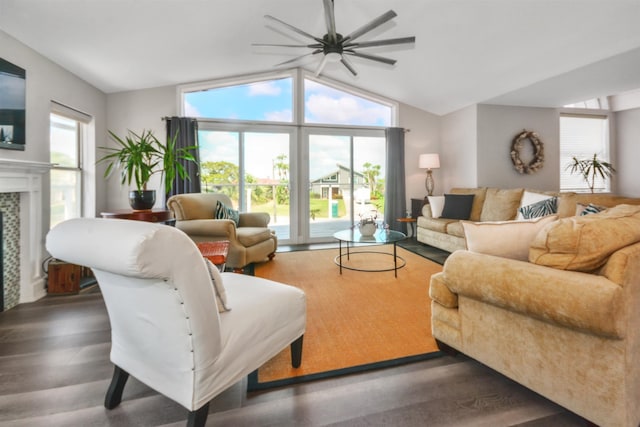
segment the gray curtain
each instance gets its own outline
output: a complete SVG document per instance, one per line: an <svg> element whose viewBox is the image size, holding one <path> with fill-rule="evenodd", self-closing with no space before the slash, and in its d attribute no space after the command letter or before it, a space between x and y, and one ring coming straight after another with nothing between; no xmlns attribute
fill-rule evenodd
<svg viewBox="0 0 640 427"><path fill-rule="evenodd" d="M389 225L390 229L407 233L406 225L395 220L406 216L405 164L404 157L404 128L386 128L386 151L387 155L385 185L386 190L385 201L385 215L384 220Z"/></svg>
<svg viewBox="0 0 640 427"><path fill-rule="evenodd" d="M197 134L198 136L198 124L196 119L183 117L172 117L166 119L167 138L171 138L178 132L176 147L181 148L198 145ZM173 195L188 193L201 193L199 162L199 151L197 148L191 151L197 161L197 165L190 161L183 164L190 179L182 179L177 173L173 183L173 189L166 195L166 199Z"/></svg>

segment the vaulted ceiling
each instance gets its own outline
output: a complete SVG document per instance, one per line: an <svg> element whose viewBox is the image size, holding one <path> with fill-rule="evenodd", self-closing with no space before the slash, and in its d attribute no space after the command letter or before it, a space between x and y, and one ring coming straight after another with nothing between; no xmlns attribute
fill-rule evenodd
<svg viewBox="0 0 640 427"><path fill-rule="evenodd" d="M640 88L640 0L334 0L337 30L345 35L391 9L398 14L396 18L362 37L363 41L416 35L415 45L369 48L368 53L397 59L397 65L391 66L355 58L351 61L359 73L355 78L339 63L329 63L322 73L331 78L402 102L436 114L445 114L476 103L554 107L595 97L613 95ZM326 34L322 0L0 0L0 29L106 93L132 90L270 71L275 64L305 53L306 49L253 47L251 43L309 43L304 38L264 19L264 15L272 15L316 36ZM292 65L315 70L320 59L317 54L309 60Z"/></svg>

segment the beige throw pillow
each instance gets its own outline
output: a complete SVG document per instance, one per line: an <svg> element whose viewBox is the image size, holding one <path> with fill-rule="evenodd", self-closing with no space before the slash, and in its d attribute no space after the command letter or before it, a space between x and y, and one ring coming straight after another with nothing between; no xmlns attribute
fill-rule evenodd
<svg viewBox="0 0 640 427"><path fill-rule="evenodd" d="M486 197L484 202L480 219L482 221L503 221L515 219L520 202L523 193L523 189L505 189L489 188L486 193Z"/></svg>
<svg viewBox="0 0 640 427"><path fill-rule="evenodd" d="M461 221L465 232L466 246L469 251L524 261L528 261L530 245L537 233L544 227L557 219L557 215L551 215L541 218L537 218L533 220L511 221L485 222L477 222Z"/></svg>
<svg viewBox="0 0 640 427"><path fill-rule="evenodd" d="M617 250L640 241L640 206L626 205L619 205L596 214L563 218L543 230L535 237L530 249L529 260L534 263L560 269L590 272L603 265L611 255Z"/></svg>

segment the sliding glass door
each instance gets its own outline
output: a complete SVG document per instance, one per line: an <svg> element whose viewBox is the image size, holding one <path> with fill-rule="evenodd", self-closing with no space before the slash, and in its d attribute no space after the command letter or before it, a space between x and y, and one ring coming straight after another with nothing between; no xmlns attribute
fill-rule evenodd
<svg viewBox="0 0 640 427"><path fill-rule="evenodd" d="M375 217L382 223L384 204L384 177L386 166L385 137L381 132L357 131L343 131L314 129L305 134L308 150L308 194L306 198L308 215L303 227L304 241L329 241L336 231L350 227L363 216Z"/></svg>
<svg viewBox="0 0 640 427"><path fill-rule="evenodd" d="M270 214L271 220L269 226L276 231L278 238L285 242L290 240L291 211L289 174L290 142L293 138L294 133L291 129L268 131L208 129L201 125L199 132L202 192L222 192L229 196L235 208L245 212L266 212Z"/></svg>

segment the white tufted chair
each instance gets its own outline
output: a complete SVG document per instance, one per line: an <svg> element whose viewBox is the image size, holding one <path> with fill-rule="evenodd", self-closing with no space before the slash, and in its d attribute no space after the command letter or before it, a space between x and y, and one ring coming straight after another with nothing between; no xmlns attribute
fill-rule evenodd
<svg viewBox="0 0 640 427"><path fill-rule="evenodd" d="M306 295L297 288L256 277L232 273L221 273L231 311L218 313L214 291L207 267L194 242L183 232L173 227L146 222L110 219L74 219L59 224L48 233L46 244L48 252L56 258L92 268L104 298L110 319L112 335L111 360L115 366L114 375L105 400L105 406L110 409L119 404L124 386L129 374L188 409L188 426L202 426L206 423L209 401L291 344L293 367L300 366L303 335L306 323Z"/></svg>

